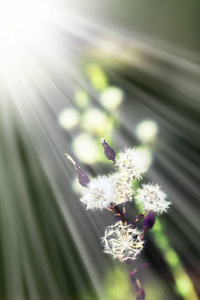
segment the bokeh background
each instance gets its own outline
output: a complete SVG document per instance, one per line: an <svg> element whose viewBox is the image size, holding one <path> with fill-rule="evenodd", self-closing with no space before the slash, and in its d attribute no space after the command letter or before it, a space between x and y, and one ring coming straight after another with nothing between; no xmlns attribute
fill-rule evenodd
<svg viewBox="0 0 200 300"><path fill-rule="evenodd" d="M152 231L147 234L145 248L137 264L148 262L149 267L142 270L140 278L148 300L197 300L200 295L200 250L199 159L200 64L200 9L198 1L119 0L99 1L90 0L58 1L2 1L0 6L0 195L0 300L124 300L134 299L135 292L128 278L129 267L112 259L103 253L101 243L105 227L114 223L116 219L107 211L87 211L79 201L81 188L78 184L74 167L65 157L64 152L69 153L91 177L106 174L114 170L112 164L105 159L100 140L101 136L117 151L130 147L141 147L149 162L149 169L143 181L159 183L173 203L168 214L160 217ZM128 208L130 219L139 213L133 202Z"/></svg>

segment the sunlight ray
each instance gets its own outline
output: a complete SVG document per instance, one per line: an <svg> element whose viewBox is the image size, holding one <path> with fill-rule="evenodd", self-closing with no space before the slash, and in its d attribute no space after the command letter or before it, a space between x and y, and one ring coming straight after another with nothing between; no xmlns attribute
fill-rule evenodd
<svg viewBox="0 0 200 300"><path fill-rule="evenodd" d="M84 244L77 230L73 220L70 214L66 208L66 202L63 197L56 184L50 174L51 174L48 164L49 163L45 163L45 159L44 155L40 152L38 157L43 157L41 164L44 170L49 182L56 197L57 201L57 205L58 205L66 223L66 224L70 231L76 244L78 249L82 249L79 253L86 268L89 274L91 280L96 290L99 294L99 297L101 297L101 293L99 289L99 283L98 285L99 280L96 274L95 268L91 262ZM48 269L48 264L43 253L41 248L40 250L40 241L38 240L35 226L31 216L30 208L27 207L28 204L24 201L22 207L25 211L23 212L26 213L27 229L31 230L31 235L34 235L35 239L35 244L37 241L37 250L40 254L42 264L44 264L44 271L47 271L46 275L49 282L49 285L53 288L52 292L53 294L57 293L57 295L55 295L56 299L60 299L57 292L55 286L53 285L51 277L49 277L51 273ZM35 134L31 132L31 133L32 138ZM28 129L30 133L30 127L26 128ZM16 91L14 96L17 96ZM24 112L23 115L24 117ZM29 210L29 215L28 213Z"/></svg>
<svg viewBox="0 0 200 300"><path fill-rule="evenodd" d="M21 254L23 258L22 261L22 263L24 271L24 275L26 279L26 283L28 288L29 294L30 299L34 300L35 299L41 299L39 291L37 287L37 284L33 275L33 269L31 265L31 261L29 257L28 256L28 251L25 245L26 244L21 241Z"/></svg>
<svg viewBox="0 0 200 300"><path fill-rule="evenodd" d="M30 242L33 248L37 254L40 258L40 263L49 287L52 296L57 299L61 299L53 278L49 267L50 265L46 257L39 234L30 205L28 201L29 197L26 190L25 181L23 173L17 151L16 147L12 145L15 139L9 141L7 145L11 154L11 158L8 164L6 165L13 164L12 160L14 160L15 164L17 168L17 173L18 175L13 183L18 194L20 189L20 195L18 195L19 206L20 214L22 217L21 221L17 220L15 222L25 222L25 227L30 238ZM16 262L20 261L19 260L19 256L16 257ZM5 117L8 111L3 111ZM15 276L15 278L21 278L21 276ZM9 135L11 138L11 131ZM13 249L10 246L9 249Z"/></svg>

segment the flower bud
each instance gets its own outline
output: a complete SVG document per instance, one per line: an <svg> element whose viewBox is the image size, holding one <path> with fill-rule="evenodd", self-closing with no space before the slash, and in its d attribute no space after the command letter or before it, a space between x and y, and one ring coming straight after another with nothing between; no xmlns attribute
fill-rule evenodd
<svg viewBox="0 0 200 300"><path fill-rule="evenodd" d="M90 182L89 176L83 171L77 163L75 163L75 168L77 172L79 184L80 183L82 186L87 187Z"/></svg>
<svg viewBox="0 0 200 300"><path fill-rule="evenodd" d="M136 296L136 300L144 300L145 298L145 291L143 289L139 289Z"/></svg>
<svg viewBox="0 0 200 300"><path fill-rule="evenodd" d="M143 224L143 230L148 230L152 228L155 222L155 214L154 214L151 212L150 211L144 219Z"/></svg>
<svg viewBox="0 0 200 300"><path fill-rule="evenodd" d="M114 163L115 159L116 153L113 148L110 147L107 142L103 139L101 139L103 148L104 148L104 152L106 157L108 160L112 160Z"/></svg>
<svg viewBox="0 0 200 300"><path fill-rule="evenodd" d="M66 158L73 164L77 173L78 179L78 181L82 186L87 187L90 182L90 178L89 177L81 168L73 159L69 154L65 153Z"/></svg>

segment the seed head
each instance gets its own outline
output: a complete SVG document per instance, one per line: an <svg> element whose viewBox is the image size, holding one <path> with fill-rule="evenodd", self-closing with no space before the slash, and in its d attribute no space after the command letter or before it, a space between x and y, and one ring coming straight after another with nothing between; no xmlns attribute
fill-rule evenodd
<svg viewBox="0 0 200 300"><path fill-rule="evenodd" d="M125 149L125 150L121 152L118 154L118 158L115 165L119 168L120 171L126 172L127 176L130 178L131 178L141 179L143 173L147 170L147 166L146 159L144 158L140 149Z"/></svg>
<svg viewBox="0 0 200 300"><path fill-rule="evenodd" d="M132 200L133 192L132 184L129 178L125 172L117 172L110 176L110 177L112 180L112 181L115 191L113 195L113 201L112 201L114 205L118 205Z"/></svg>
<svg viewBox="0 0 200 300"><path fill-rule="evenodd" d="M113 225L112 225L106 228L104 237L102 238L102 242L104 246L104 252L109 254L113 256L114 260L117 257L120 261L135 260L137 255L142 251L144 242L140 239L142 232L137 229L138 228L133 228L132 225L125 225L120 221Z"/></svg>
<svg viewBox="0 0 200 300"><path fill-rule="evenodd" d="M168 209L171 203L167 198L166 200L167 196L156 183L155 185L152 184L143 184L141 189L139 189L137 194L135 198L137 202L138 203L142 203L143 205L143 210L147 212L152 212L156 214L161 214L168 211Z"/></svg>
<svg viewBox="0 0 200 300"><path fill-rule="evenodd" d="M96 178L91 180L87 187L87 188L82 191L83 196L81 197L80 201L86 204L86 209L101 209L101 210L107 207L111 204L115 190L113 186L111 178L104 176L100 176Z"/></svg>

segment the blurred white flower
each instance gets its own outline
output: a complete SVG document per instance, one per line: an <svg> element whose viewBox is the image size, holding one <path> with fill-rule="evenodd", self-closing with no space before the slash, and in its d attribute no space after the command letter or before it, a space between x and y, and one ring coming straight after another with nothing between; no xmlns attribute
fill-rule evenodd
<svg viewBox="0 0 200 300"><path fill-rule="evenodd" d="M143 142L149 142L153 141L156 137L158 133L158 127L157 123L153 120L143 120L137 125L136 130L136 134L139 139Z"/></svg>
<svg viewBox="0 0 200 300"><path fill-rule="evenodd" d="M112 225L106 228L104 238L103 236L102 241L104 248L104 252L113 256L113 258L117 258L121 261L125 261L129 259L131 260L135 260L137 255L142 251L143 247L143 242L141 238L141 234L143 233L136 228L132 228L132 225L124 225L121 220L114 225Z"/></svg>
<svg viewBox="0 0 200 300"><path fill-rule="evenodd" d="M87 188L82 191L83 197L79 200L82 202L86 205L86 209L103 209L109 207L113 200L113 196L115 192L115 189L112 182L112 179L108 177L104 176L100 176L95 179L91 180L91 182L89 183Z"/></svg>
<svg viewBox="0 0 200 300"><path fill-rule="evenodd" d="M86 133L82 133L75 137L75 138L73 141L72 145L74 152L80 161L87 164L92 164L98 161L100 156L99 150L95 143L93 138L92 135Z"/></svg>
<svg viewBox="0 0 200 300"><path fill-rule="evenodd" d="M91 108L86 111L83 116L82 123L83 128L89 131L94 132L98 134L103 134L106 130L107 125L108 121L108 117L107 116L104 112L99 109L95 108Z"/></svg>
<svg viewBox="0 0 200 300"><path fill-rule="evenodd" d="M80 120L80 116L77 110L73 108L67 108L60 113L59 118L59 123L65 130L71 129L78 125Z"/></svg>
<svg viewBox="0 0 200 300"><path fill-rule="evenodd" d="M109 109L110 110L114 110L122 103L124 95L122 90L120 88L116 87L108 87L107 89L103 91L100 98L101 102L105 108Z"/></svg>
<svg viewBox="0 0 200 300"><path fill-rule="evenodd" d="M132 200L133 192L132 183L129 178L125 172L117 172L110 176L110 177L112 180L113 185L115 189L113 196L113 201L112 201L114 205L118 205Z"/></svg>
<svg viewBox="0 0 200 300"><path fill-rule="evenodd" d="M147 169L147 161L145 157L143 155L141 150L139 149L125 149L125 150L121 152L118 154L118 158L116 160L116 165L119 169L121 171L125 172L130 179L132 178L141 179L142 175Z"/></svg>
<svg viewBox="0 0 200 300"><path fill-rule="evenodd" d="M147 212L152 212L157 214L161 214L168 211L168 209L171 203L171 201L167 200L167 196L156 183L155 185L152 184L143 184L141 189L138 190L135 198L137 202L138 203L142 203L143 205L143 210Z"/></svg>

